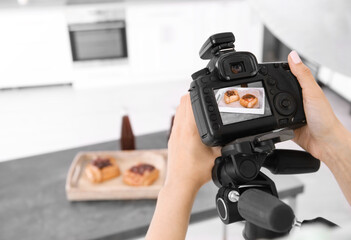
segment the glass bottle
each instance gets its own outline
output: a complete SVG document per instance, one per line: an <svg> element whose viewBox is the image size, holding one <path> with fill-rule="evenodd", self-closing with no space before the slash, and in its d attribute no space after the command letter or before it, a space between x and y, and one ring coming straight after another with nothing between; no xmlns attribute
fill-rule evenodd
<svg viewBox="0 0 351 240"><path fill-rule="evenodd" d="M120 142L121 146L121 150L135 150L135 136L134 136L130 121L129 116L126 114L124 114L122 118L122 122L121 137Z"/></svg>

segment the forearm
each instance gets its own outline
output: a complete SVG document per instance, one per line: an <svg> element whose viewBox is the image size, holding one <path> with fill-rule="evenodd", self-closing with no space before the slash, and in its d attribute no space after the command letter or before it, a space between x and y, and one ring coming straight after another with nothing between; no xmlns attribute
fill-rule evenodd
<svg viewBox="0 0 351 240"><path fill-rule="evenodd" d="M324 152L322 161L325 162L333 174L339 185L350 205L351 205L351 133L341 125L335 135L330 139L330 143L324 147Z"/></svg>
<svg viewBox="0 0 351 240"><path fill-rule="evenodd" d="M177 185L167 185L163 187L159 194L158 198L155 212L146 237L147 240L163 239L172 240L181 240L185 239L191 211L195 197L197 193L197 190L190 186L185 184L181 184Z"/></svg>

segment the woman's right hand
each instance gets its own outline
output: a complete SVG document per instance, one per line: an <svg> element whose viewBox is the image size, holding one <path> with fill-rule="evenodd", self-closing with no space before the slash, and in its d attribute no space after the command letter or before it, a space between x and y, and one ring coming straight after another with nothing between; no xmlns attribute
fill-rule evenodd
<svg viewBox="0 0 351 240"><path fill-rule="evenodd" d="M348 202L351 206L351 156L351 134L340 122L335 115L329 103L322 90L316 82L308 68L303 63L295 51L292 51L288 57L289 66L293 74L297 77L302 89L303 101L307 124L303 127L295 130L295 136L294 141L311 154L325 163L329 168L338 182Z"/></svg>
<svg viewBox="0 0 351 240"><path fill-rule="evenodd" d="M334 113L331 106L323 92L315 80L309 68L305 65L302 62L296 51L292 51L288 56L288 60L291 71L297 78L301 86L302 90L304 108L307 122L307 125L301 128L295 130L295 136L294 141L315 157L323 161L328 165L332 163L329 155L331 151L335 151L348 133L337 118Z"/></svg>

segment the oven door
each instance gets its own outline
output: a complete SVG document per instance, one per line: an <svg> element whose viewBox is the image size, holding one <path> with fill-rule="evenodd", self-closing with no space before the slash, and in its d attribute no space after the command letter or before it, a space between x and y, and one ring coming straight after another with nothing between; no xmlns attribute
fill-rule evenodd
<svg viewBox="0 0 351 240"><path fill-rule="evenodd" d="M128 55L127 50L127 45L125 21L123 19L118 21L114 21L90 23L69 24L69 32L71 48L72 58L74 62L77 62L93 60L99 60L114 59L127 58Z"/></svg>

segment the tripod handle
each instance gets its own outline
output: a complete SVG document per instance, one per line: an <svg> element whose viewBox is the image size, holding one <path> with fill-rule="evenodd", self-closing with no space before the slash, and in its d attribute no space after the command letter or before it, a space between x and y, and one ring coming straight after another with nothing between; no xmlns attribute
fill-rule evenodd
<svg viewBox="0 0 351 240"><path fill-rule="evenodd" d="M239 198L238 205L238 211L241 216L247 221L262 228L275 232L282 233L289 232L293 225L295 220L295 216L292 209L286 204L280 200L276 197L263 191L256 189L249 189L244 191Z"/></svg>
<svg viewBox="0 0 351 240"><path fill-rule="evenodd" d="M269 170L274 174L294 174L309 173L318 171L320 166L320 161L312 156L310 153L304 151L288 150L277 149L265 159L263 166Z"/></svg>

